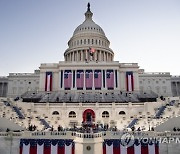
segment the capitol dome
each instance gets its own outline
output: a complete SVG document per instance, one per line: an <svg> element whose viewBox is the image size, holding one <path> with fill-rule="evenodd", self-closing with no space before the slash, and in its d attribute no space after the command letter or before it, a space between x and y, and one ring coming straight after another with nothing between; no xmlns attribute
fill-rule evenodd
<svg viewBox="0 0 180 154"><path fill-rule="evenodd" d="M90 9L90 5L88 2L88 7L86 12L85 15L85 21L76 28L73 34L73 35L68 42L68 44L69 48L64 52L65 61L113 61L114 55L113 51L109 48L110 44L110 43L105 34L102 28L94 22L92 18L93 14ZM93 49L93 54L90 54L91 49Z"/></svg>
<svg viewBox="0 0 180 154"><path fill-rule="evenodd" d="M105 37L105 34L102 28L93 21L92 18L93 13L91 11L87 11L85 14L86 19L85 20L83 23L76 28L73 35L77 35L83 33L97 33L101 35L104 35Z"/></svg>

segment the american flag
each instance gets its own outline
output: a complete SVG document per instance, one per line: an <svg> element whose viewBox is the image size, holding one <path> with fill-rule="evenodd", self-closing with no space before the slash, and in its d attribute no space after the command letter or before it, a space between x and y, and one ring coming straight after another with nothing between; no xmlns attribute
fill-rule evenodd
<svg viewBox="0 0 180 154"><path fill-rule="evenodd" d="M77 88L81 88L81 90L84 86L84 71L82 70L77 70L77 72L76 77L77 75L76 80L76 86Z"/></svg>
<svg viewBox="0 0 180 154"><path fill-rule="evenodd" d="M71 88L72 84L72 71L70 70L65 70L64 73L64 87L67 88Z"/></svg>
<svg viewBox="0 0 180 154"><path fill-rule="evenodd" d="M20 142L20 154L74 154L75 148L74 149L74 144L73 140L61 139L21 139Z"/></svg>
<svg viewBox="0 0 180 154"><path fill-rule="evenodd" d="M130 91L134 91L134 83L133 72L126 72L126 79L127 91L132 92Z"/></svg>
<svg viewBox="0 0 180 154"><path fill-rule="evenodd" d="M107 88L114 88L114 71L112 70L107 70L106 74Z"/></svg>
<svg viewBox="0 0 180 154"><path fill-rule="evenodd" d="M136 142L132 145L128 147L129 146L124 146L121 144L121 140L119 139L111 139L109 140L105 140L103 144L103 154L159 154L159 143L157 141L153 140L146 142L142 143L140 141L136 140L133 142Z"/></svg>
<svg viewBox="0 0 180 154"><path fill-rule="evenodd" d="M93 56L93 54L96 50L93 48L89 48L90 55Z"/></svg>
<svg viewBox="0 0 180 154"><path fill-rule="evenodd" d="M94 73L94 87L99 89L100 88L102 87L102 74L101 70L95 70Z"/></svg>
<svg viewBox="0 0 180 154"><path fill-rule="evenodd" d="M86 70L85 83L86 88L92 88L93 84L93 74L92 70Z"/></svg>
<svg viewBox="0 0 180 154"><path fill-rule="evenodd" d="M52 91L52 72L46 72L46 76L45 85L45 91Z"/></svg>

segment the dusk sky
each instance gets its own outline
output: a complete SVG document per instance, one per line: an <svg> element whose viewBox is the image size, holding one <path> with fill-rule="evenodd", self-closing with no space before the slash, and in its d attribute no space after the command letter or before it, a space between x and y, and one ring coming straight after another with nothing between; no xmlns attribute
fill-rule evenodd
<svg viewBox="0 0 180 154"><path fill-rule="evenodd" d="M0 76L6 76L10 73L30 73L39 68L41 63L57 63L60 61L64 60L63 54L67 47L67 43L77 26L81 24L84 20L84 14L87 9L87 3L91 2L91 10L93 13L93 20L102 27L107 37L111 43L110 48L115 52L115 60L121 63L138 63L141 69L145 69L146 72L169 72L173 75L180 75L180 0L97 0L16 0L0 0Z"/></svg>

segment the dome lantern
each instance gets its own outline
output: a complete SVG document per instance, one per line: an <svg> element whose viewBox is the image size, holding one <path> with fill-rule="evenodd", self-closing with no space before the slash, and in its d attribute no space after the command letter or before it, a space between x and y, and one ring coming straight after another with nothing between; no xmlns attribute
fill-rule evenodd
<svg viewBox="0 0 180 154"><path fill-rule="evenodd" d="M85 14L85 19L88 20L88 19L92 20L93 13L90 11L90 3L88 3L87 8L87 10Z"/></svg>

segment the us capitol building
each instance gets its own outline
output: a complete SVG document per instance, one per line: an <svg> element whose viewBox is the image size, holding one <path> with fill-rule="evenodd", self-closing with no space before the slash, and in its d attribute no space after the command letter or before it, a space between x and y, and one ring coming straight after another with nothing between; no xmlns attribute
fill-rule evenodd
<svg viewBox="0 0 180 154"><path fill-rule="evenodd" d="M75 143L75 153L94 154L103 153L102 143L111 138L119 139L117 131L127 131L133 129L145 132L146 136L177 137L180 133L173 134L174 128L180 128L180 121L179 117L180 111L179 105L180 85L180 77L176 76L172 76L169 72L156 72L148 73L138 67L138 63L121 63L114 60L114 53L110 46L110 42L106 36L102 28L93 21L93 14L90 9L90 3L85 14L85 21L76 28L72 36L68 42L68 48L64 53L64 60L57 63L44 63L40 65L39 69L32 73L11 73L6 77L0 77L0 121L3 125L0 128L2 132L7 129L18 130L28 130L30 125L36 126L37 132L33 133L28 132L24 134L19 133L15 142L11 135L8 139L2 140L3 133L0 134L0 143L5 144L12 140L17 145L18 136L21 138L50 138L63 136L64 139L72 139ZM96 127L95 126L103 128L103 132L90 136L91 140L89 140L80 133L59 134L59 136L54 136L56 135L45 131L53 128L56 132L59 128L69 130L77 128L81 129L82 125L86 125ZM173 143L168 145L164 144L160 144L160 153L164 154L169 153L178 154L177 144ZM2 147L0 147L1 150L6 154ZM8 138L9 134L3 134Z"/></svg>

